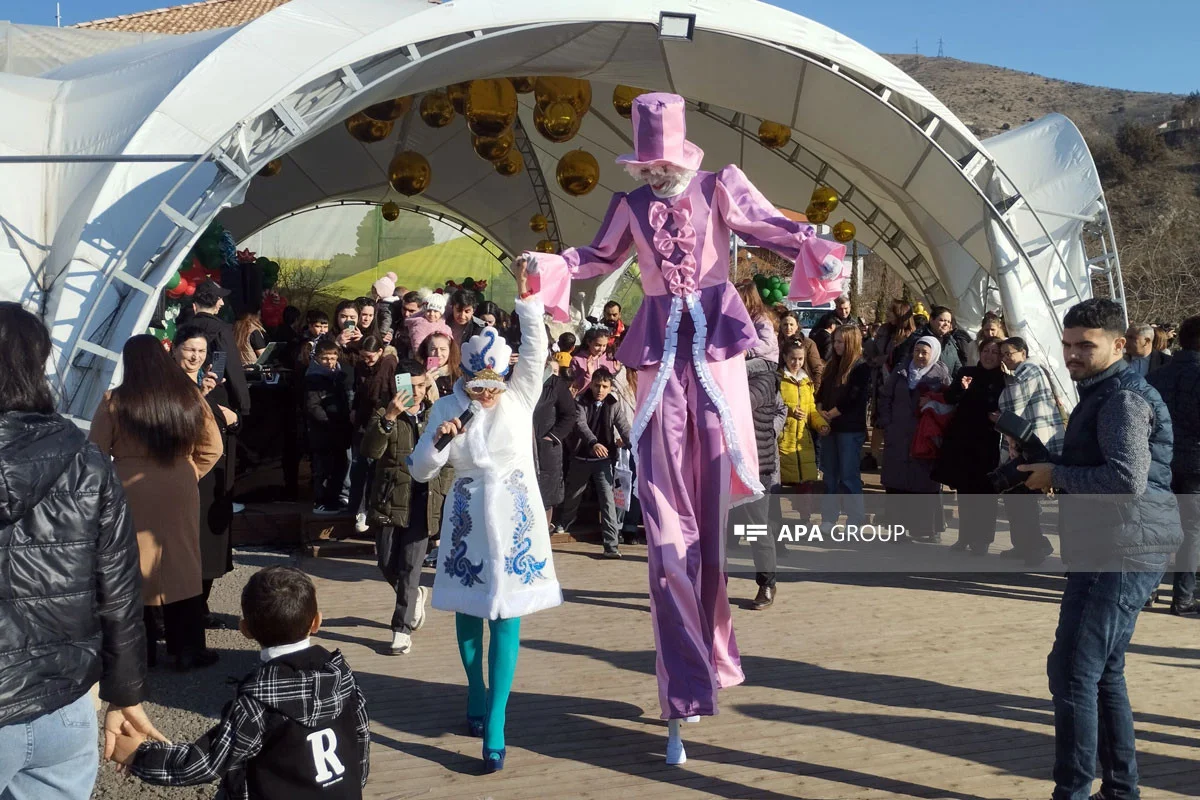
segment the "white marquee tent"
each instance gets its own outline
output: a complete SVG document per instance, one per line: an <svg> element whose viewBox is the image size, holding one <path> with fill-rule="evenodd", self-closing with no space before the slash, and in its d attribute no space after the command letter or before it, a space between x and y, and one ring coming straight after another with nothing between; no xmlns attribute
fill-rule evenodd
<svg viewBox="0 0 1200 800"><path fill-rule="evenodd" d="M1074 396L1060 361L1058 338L1064 308L1090 295L1093 273L1103 272L1121 298L1115 246L1094 164L1074 124L1056 115L982 143L935 97L888 61L827 27L756 0L452 0L295 0L244 26L175 37L105 40L96 31L39 35L39 29L11 32L0 91L0 299L16 299L40 310L53 332L64 410L83 422L118 374L121 342L147 327L158 293L203 229L216 218L241 239L294 210L332 200L404 199L388 193L386 168L395 151L414 148L429 157L434 175L430 189L408 205L464 222L513 255L536 244L527 220L538 211L551 218L551 236L567 246L589 242L613 192L633 185L612 159L631 149L629 125L607 101L617 83L679 93L690 100L689 137L704 149L706 170L737 162L777 206L802 209L817 182L829 184L842 196L835 218L854 222L861 243L886 260L920 297L950 305L968 327L1001 301L1015 327L1051 364L1065 396ZM523 95L518 140L527 167L517 178L503 178L471 152L469 134L461 123L442 129L398 122L393 139L369 146L348 137L341 123L347 116L383 99L421 93L467 79L516 75L563 75L590 79L595 100L578 137L565 145L552 145L532 131L531 97ZM581 146L601 163L601 184L587 196L570 197L553 180L558 157ZM764 149L755 137L761 119L791 125L792 143L779 150ZM25 39L44 43L34 59L12 53ZM255 175L274 158L283 158L283 172L271 179Z"/></svg>

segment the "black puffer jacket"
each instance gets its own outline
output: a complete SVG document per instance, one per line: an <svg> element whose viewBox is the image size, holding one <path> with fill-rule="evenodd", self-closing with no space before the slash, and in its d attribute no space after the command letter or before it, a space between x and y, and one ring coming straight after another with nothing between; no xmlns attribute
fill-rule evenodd
<svg viewBox="0 0 1200 800"><path fill-rule="evenodd" d="M145 670L145 652L141 578L137 543L122 487L109 462L79 429L58 415L12 412L0 414L0 726L24 722L71 704L99 680L101 698L122 707L141 702Z"/></svg>

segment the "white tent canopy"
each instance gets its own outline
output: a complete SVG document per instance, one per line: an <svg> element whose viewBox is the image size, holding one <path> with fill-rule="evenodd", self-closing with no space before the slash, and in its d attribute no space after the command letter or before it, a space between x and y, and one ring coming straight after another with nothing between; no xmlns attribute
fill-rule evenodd
<svg viewBox="0 0 1200 800"><path fill-rule="evenodd" d="M964 324L974 325L996 290L1022 336L1055 363L1061 309L1091 294L1086 235L1108 236L1101 266L1120 279L1093 161L1073 124L1056 116L983 144L924 88L879 55L810 20L753 0L677 3L678 14L696 17L690 41L660 37L663 3L646 0L462 0L436 5L420 0L295 0L242 27L149 41L65 64L37 78L0 73L0 156L34 156L33 163L0 163L0 297L36 304L52 327L67 412L84 419L119 372L117 354L125 338L147 327L158 292L208 223L215 218L243 238L291 211L332 199L389 200L386 166L398 149L418 149L432 162L433 183L415 202L463 220L514 255L543 237L529 230L528 218L539 211L552 219L551 235L566 246L590 241L614 191L633 187L613 158L631 149L629 125L607 101L617 83L679 93L690 100L689 137L705 150L706 170L736 162L779 207L804 208L816 183L830 184L842 199L834 218L854 222L861 243L884 258L921 297L953 307ZM523 95L518 138L528 168L517 178L504 178L472 153L464 125L430 130L411 114L389 141L367 146L348 137L341 120L373 103L470 79L513 75L563 75L590 79L595 100L578 137L564 145L550 144L532 131L531 99ZM579 199L563 193L553 178L559 156L582 146L601 163L601 186ZM791 125L793 142L778 151L762 148L755 136L761 119ZM122 161L47 163L38 156L118 156ZM284 170L274 178L254 178L266 162L281 156ZM1064 371L1054 371L1069 394Z"/></svg>

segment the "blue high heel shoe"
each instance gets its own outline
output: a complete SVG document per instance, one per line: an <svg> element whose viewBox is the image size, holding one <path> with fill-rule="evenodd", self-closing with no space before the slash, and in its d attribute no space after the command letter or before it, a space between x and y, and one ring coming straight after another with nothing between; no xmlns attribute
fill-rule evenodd
<svg viewBox="0 0 1200 800"><path fill-rule="evenodd" d="M506 747L499 750L492 750L485 747L483 750L483 757L485 768L485 773L491 774L503 770L506 756Z"/></svg>
<svg viewBox="0 0 1200 800"><path fill-rule="evenodd" d="M467 714L467 724L469 735L478 738L483 737L485 721L485 717L481 715L477 717Z"/></svg>

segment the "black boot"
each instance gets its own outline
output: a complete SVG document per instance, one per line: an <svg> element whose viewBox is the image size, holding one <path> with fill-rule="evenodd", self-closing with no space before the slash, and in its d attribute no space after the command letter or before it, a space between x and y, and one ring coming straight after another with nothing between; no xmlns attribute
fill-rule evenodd
<svg viewBox="0 0 1200 800"><path fill-rule="evenodd" d="M757 594L750 607L754 610L763 610L769 607L773 604L775 593L775 587L771 586L760 586Z"/></svg>

